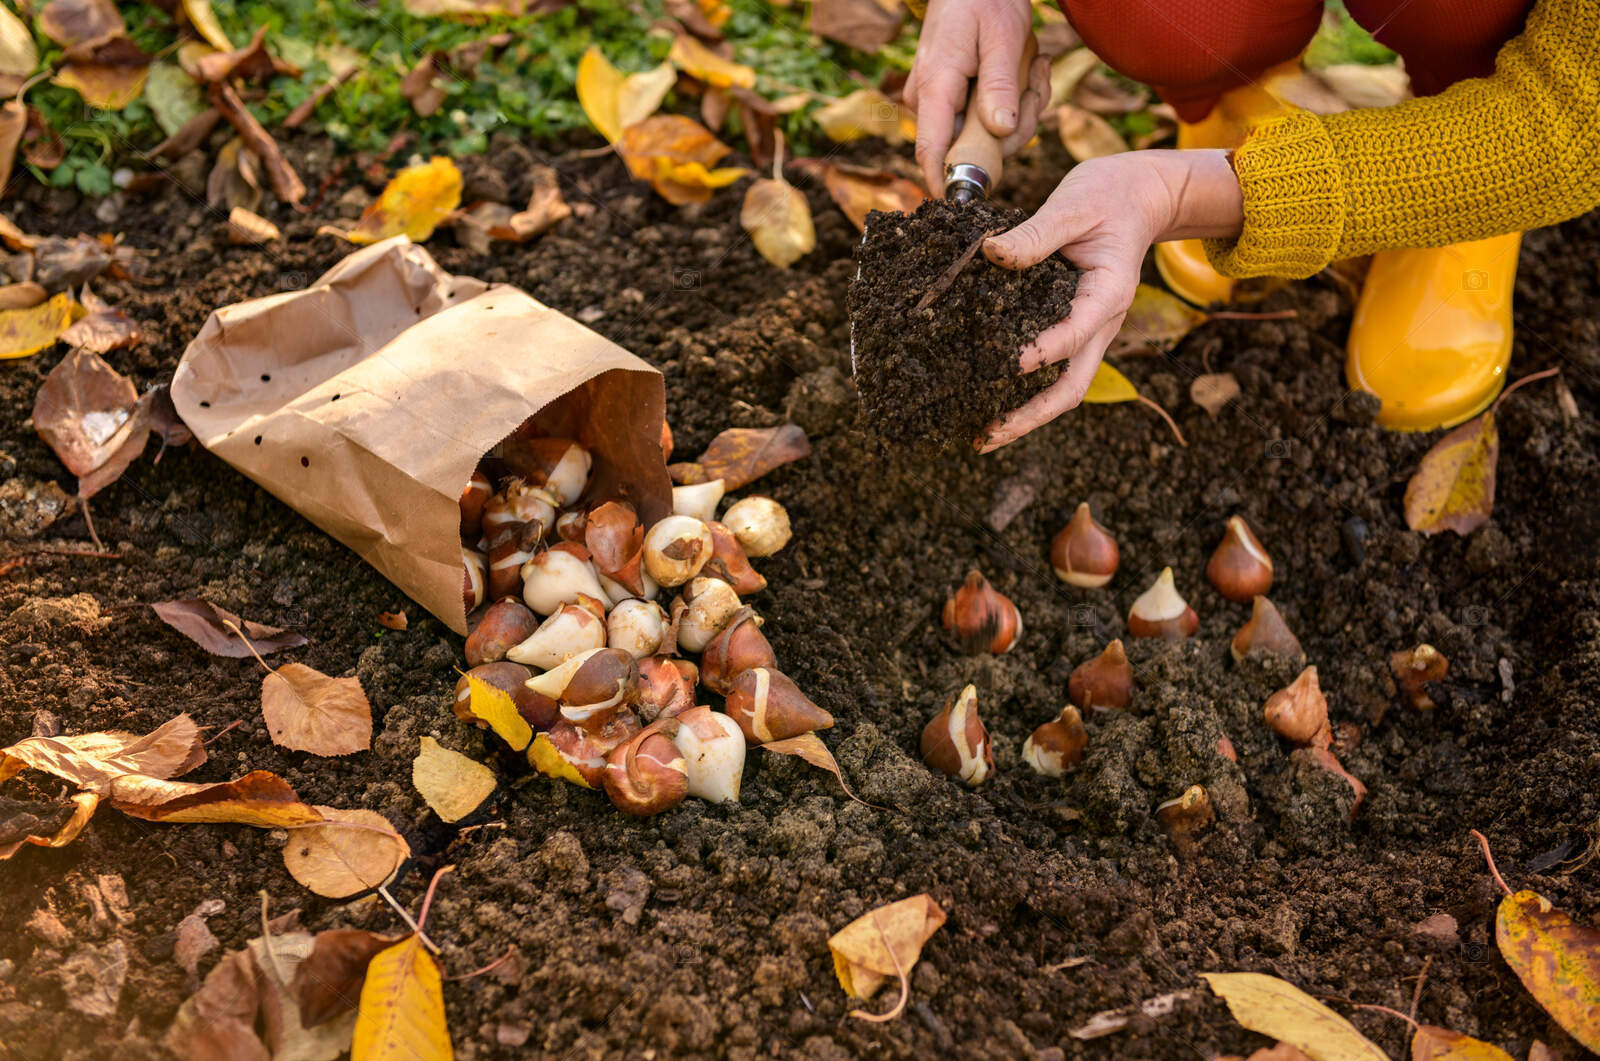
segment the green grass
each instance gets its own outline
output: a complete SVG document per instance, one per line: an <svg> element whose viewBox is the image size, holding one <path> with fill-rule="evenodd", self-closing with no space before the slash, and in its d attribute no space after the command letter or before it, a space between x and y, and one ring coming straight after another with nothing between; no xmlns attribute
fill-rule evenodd
<svg viewBox="0 0 1600 1061"><path fill-rule="evenodd" d="M1378 42L1350 16L1343 3L1336 1L1328 6L1334 18L1325 22L1307 50L1305 64L1312 69L1342 63L1357 63L1369 65L1383 65L1395 62L1396 54Z"/></svg>

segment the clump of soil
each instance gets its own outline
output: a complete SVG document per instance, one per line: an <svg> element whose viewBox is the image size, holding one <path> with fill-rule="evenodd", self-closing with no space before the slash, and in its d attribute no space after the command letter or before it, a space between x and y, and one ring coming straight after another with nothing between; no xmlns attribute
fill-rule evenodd
<svg viewBox="0 0 1600 1061"><path fill-rule="evenodd" d="M978 249L952 278L947 274L985 235L1011 228L1027 216L1022 211L981 203L956 204L945 200L928 200L910 217L878 212L870 214L857 256L860 270L849 292L854 366L864 425L883 447L918 457L931 456L952 443L968 444L1001 414L1020 405L1059 376L1060 365L1020 376L1020 350L1042 331L1067 316L1078 273L1063 260L1053 257L1028 270L1012 271L990 264ZM930 301L924 297L943 284Z"/></svg>

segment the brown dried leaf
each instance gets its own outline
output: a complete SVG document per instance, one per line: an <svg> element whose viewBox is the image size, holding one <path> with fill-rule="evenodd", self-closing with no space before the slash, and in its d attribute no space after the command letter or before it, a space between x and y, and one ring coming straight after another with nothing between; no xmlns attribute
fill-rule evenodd
<svg viewBox="0 0 1600 1061"><path fill-rule="evenodd" d="M59 848L72 843L93 816L101 797L93 793L79 793L57 805L44 805L15 803L0 824L0 860L10 859L25 845Z"/></svg>
<svg viewBox="0 0 1600 1061"><path fill-rule="evenodd" d="M343 898L381 886L391 879L411 853L407 843L383 816L373 811L356 809L348 810L320 806L314 809L325 821L293 832L283 850L284 866L298 882L320 895L331 898Z"/></svg>
<svg viewBox="0 0 1600 1061"><path fill-rule="evenodd" d="M433 52L422 57L400 82L399 91L402 96L411 102L414 111L420 117L428 117L436 113L443 103L447 94L442 68L445 56L443 52Z"/></svg>
<svg viewBox="0 0 1600 1061"><path fill-rule="evenodd" d="M322 756L340 756L369 749L372 725L370 704L357 677L333 678L301 663L288 663L265 676L261 690L262 713L272 739L278 746Z"/></svg>
<svg viewBox="0 0 1600 1061"><path fill-rule="evenodd" d="M1204 409L1213 417L1229 402L1238 397L1241 392L1237 379L1231 372L1202 374L1194 379L1190 387L1190 399Z"/></svg>
<svg viewBox="0 0 1600 1061"><path fill-rule="evenodd" d="M809 456L811 448L804 430L797 425L790 423L770 428L731 428L719 434L697 461L669 465L669 471L675 483L696 484L722 478L726 491L737 490L784 464Z"/></svg>
<svg viewBox="0 0 1600 1061"><path fill-rule="evenodd" d="M767 742L760 746L763 750L788 755L793 755L816 767L834 775L849 798L866 806L875 806L855 795L844 778L836 759L814 731L791 738Z"/></svg>
<svg viewBox="0 0 1600 1061"><path fill-rule="evenodd" d="M213 655L231 658L245 658L251 655L250 645L254 645L257 652L266 654L307 644L306 638L294 632L245 620L213 603L196 598L155 603L150 606L160 619ZM249 645L225 625L230 622L242 630L249 641Z"/></svg>
<svg viewBox="0 0 1600 1061"><path fill-rule="evenodd" d="M405 631L408 627L408 620L405 612L401 611L396 613L384 612L379 613L377 617L378 623L387 629L397 631Z"/></svg>
<svg viewBox="0 0 1600 1061"><path fill-rule="evenodd" d="M185 446L193 439L192 433L177 412L170 395L169 385L162 382L141 396L140 401L148 411L150 431L160 437L162 445L152 463L159 463L168 446Z"/></svg>
<svg viewBox="0 0 1600 1061"><path fill-rule="evenodd" d="M159 778L179 777L205 762L206 755L198 727L190 716L182 713L144 736L114 730L66 737L30 737L0 751L0 782L14 776L26 767L52 774L87 790L105 795L114 780L130 773L146 774Z"/></svg>
<svg viewBox="0 0 1600 1061"><path fill-rule="evenodd" d="M79 299L88 314L69 327L61 336L60 341L99 354L135 345L142 340L142 334L139 325L117 309L98 298L85 286Z"/></svg>
<svg viewBox="0 0 1600 1061"><path fill-rule="evenodd" d="M883 3L878 0L815 0L812 6L809 28L811 32L865 52L874 53L897 38L902 24L902 14L898 2Z"/></svg>
<svg viewBox="0 0 1600 1061"><path fill-rule="evenodd" d="M164 1040L169 1049L186 1061L271 1061L272 1055L256 1034L254 1027L261 994L256 965L248 950L231 952L210 971L199 992L183 1003Z"/></svg>
<svg viewBox="0 0 1600 1061"><path fill-rule="evenodd" d="M885 983L898 978L902 994L897 1005L886 1014L876 1015L857 1010L849 1015L876 1021L894 1019L904 1010L909 994L909 977L924 944L945 922L947 916L930 895L922 894L874 909L846 926L828 940L836 976L847 994L854 998L869 999Z"/></svg>
<svg viewBox="0 0 1600 1061"><path fill-rule="evenodd" d="M859 231L864 229L867 215L873 210L906 213L912 212L928 197L921 187L914 182L886 171L863 170L836 164L821 163L802 167L813 170L820 167L826 190Z"/></svg>
<svg viewBox="0 0 1600 1061"><path fill-rule="evenodd" d="M1449 529L1464 537L1489 520L1493 510L1498 452L1498 436L1493 409L1446 433L1425 455L1407 486L1404 499L1405 518L1409 527L1427 536Z"/></svg>
<svg viewBox="0 0 1600 1061"><path fill-rule="evenodd" d="M236 50L215 52L202 56L196 63L196 71L200 79L206 82L217 82L233 78L244 80L265 80L277 75L297 77L301 74L298 68L270 55L265 46L266 26L260 26L247 45Z"/></svg>
<svg viewBox="0 0 1600 1061"><path fill-rule="evenodd" d="M781 178L755 180L747 191L740 215L740 222L761 255L774 266L786 268L815 248L816 238L810 207L804 194Z"/></svg>
<svg viewBox="0 0 1600 1061"><path fill-rule="evenodd" d="M1142 110L1149 101L1149 94L1143 90L1126 88L1102 70L1092 67L1078 82L1073 91L1073 102L1079 107L1101 116L1127 114Z"/></svg>
<svg viewBox="0 0 1600 1061"><path fill-rule="evenodd" d="M281 238L281 233L277 226L268 220L241 206L233 206L230 212L226 226L226 232L230 243L237 245L257 245L272 242Z"/></svg>
<svg viewBox="0 0 1600 1061"><path fill-rule="evenodd" d="M235 128L247 147L261 159L271 179L275 193L280 199L297 206L306 194L305 186L293 168L287 161L271 136L246 107L236 92L225 81L210 85L210 95L213 105Z"/></svg>
<svg viewBox="0 0 1600 1061"><path fill-rule="evenodd" d="M368 964L373 956L401 940L402 936L383 935L359 929L333 929L315 935L310 955L294 971L291 988L299 1005L301 1021L305 1027L311 1028L343 1013L354 1011L358 1004Z"/></svg>
<svg viewBox="0 0 1600 1061"><path fill-rule="evenodd" d="M11 98L0 105L0 189L4 189L9 180L17 152L28 123L27 107L19 100ZM5 9L0 8L0 13L10 14Z"/></svg>
<svg viewBox="0 0 1600 1061"><path fill-rule="evenodd" d="M189 783L166 780L142 774L127 774L112 780L107 797L112 807L132 817L159 822L220 823L244 824L271 828L309 824L324 820L318 811L300 801L292 788L278 776L266 771L256 771L234 780L216 783Z"/></svg>
<svg viewBox="0 0 1600 1061"><path fill-rule="evenodd" d="M50 0L37 15L37 28L48 37L68 50L95 47L117 37L126 36L127 26L112 0Z"/></svg>
<svg viewBox="0 0 1600 1061"><path fill-rule="evenodd" d="M1061 141L1075 161L1080 162L1128 151L1128 146L1110 124L1103 118L1089 110L1069 103L1056 108L1056 117Z"/></svg>
<svg viewBox="0 0 1600 1061"><path fill-rule="evenodd" d="M40 285L31 281L25 281L0 286L0 311L32 308L41 304L49 298L49 293Z"/></svg>

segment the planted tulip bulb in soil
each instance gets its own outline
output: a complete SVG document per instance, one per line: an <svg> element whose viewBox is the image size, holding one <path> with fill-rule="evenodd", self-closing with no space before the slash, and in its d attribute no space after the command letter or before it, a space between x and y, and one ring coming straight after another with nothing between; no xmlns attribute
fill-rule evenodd
<svg viewBox="0 0 1600 1061"><path fill-rule="evenodd" d="M860 271L849 292L854 368L864 427L884 448L917 457L931 456L951 445L970 445L991 421L1021 405L1059 376L1058 365L1019 375L1021 349L1067 315L1078 272L1063 259L1054 256L1029 269L1012 272L989 263L979 245L985 235L1005 231L1025 219L1025 213L979 202L960 204L930 198L911 216L875 212L869 215L857 254Z"/></svg>

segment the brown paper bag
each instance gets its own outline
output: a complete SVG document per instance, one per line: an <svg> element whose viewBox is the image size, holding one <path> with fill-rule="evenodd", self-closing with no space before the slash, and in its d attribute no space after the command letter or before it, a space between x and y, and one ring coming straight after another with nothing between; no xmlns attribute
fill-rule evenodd
<svg viewBox="0 0 1600 1061"><path fill-rule="evenodd" d="M664 384L658 371L621 347L514 288L446 274L424 249L397 237L354 252L305 289L261 298L217 309L187 348L170 387L176 409L203 445L349 547L456 632L465 634L458 504L472 472L483 455L515 431L574 438L591 450L594 460L589 493L632 500L647 524L669 513L672 493L660 445L664 415Z"/></svg>

